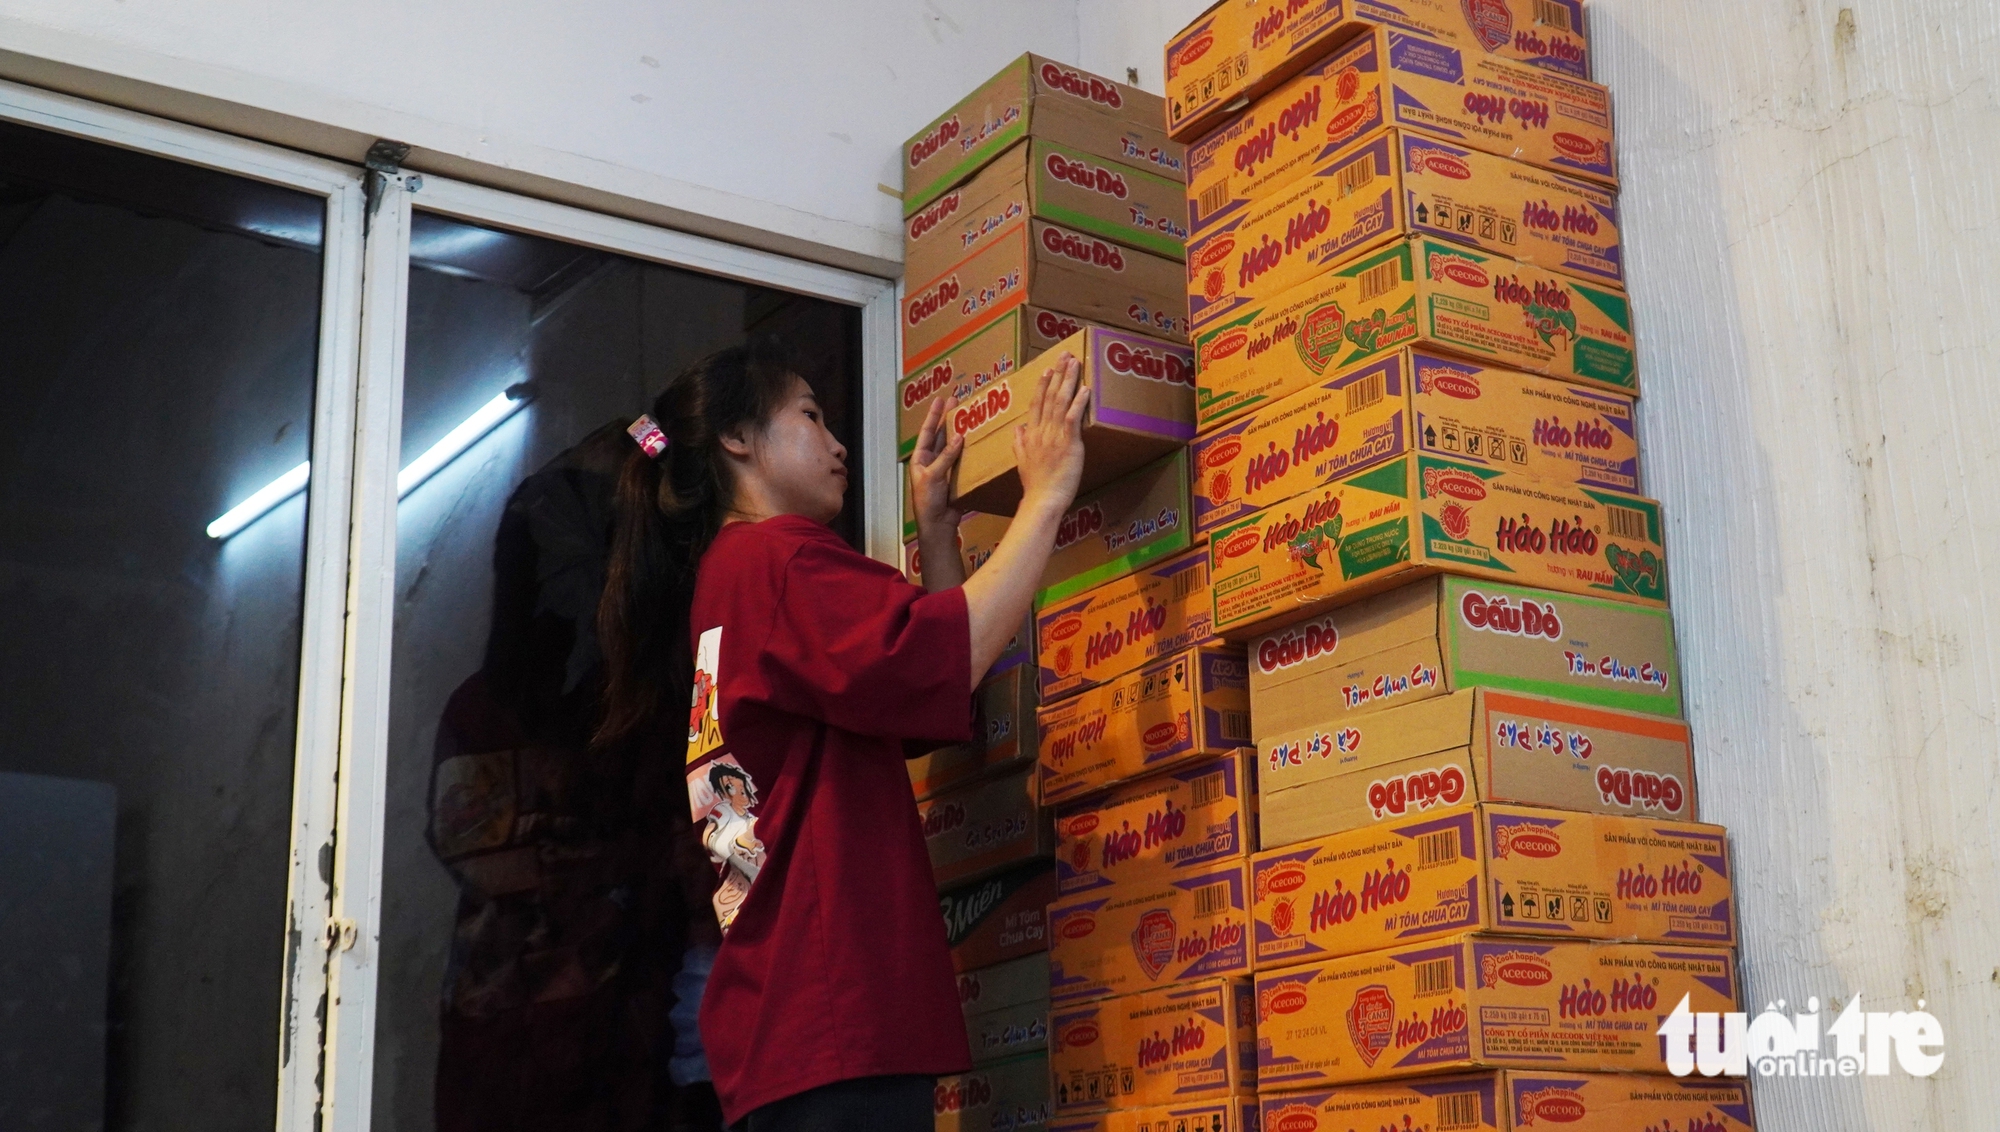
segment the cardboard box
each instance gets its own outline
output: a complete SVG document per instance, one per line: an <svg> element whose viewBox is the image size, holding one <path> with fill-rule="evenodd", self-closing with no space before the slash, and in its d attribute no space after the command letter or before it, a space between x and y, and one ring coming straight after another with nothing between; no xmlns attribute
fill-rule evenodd
<svg viewBox="0 0 2000 1132"><path fill-rule="evenodd" d="M934 1132L988 1132L1002 1128L1023 1132L1046 1132L1052 1117L1049 1062L1046 1054L1036 1054L976 1067L967 1073L939 1077L935 1091Z"/></svg>
<svg viewBox="0 0 2000 1132"><path fill-rule="evenodd" d="M1187 550L1192 544L1187 451L1183 447L1165 458L1080 496L1059 526L1055 546L1036 596L1037 608L1078 595Z"/></svg>
<svg viewBox="0 0 2000 1132"><path fill-rule="evenodd" d="M1413 451L1585 487L1630 494L1638 492L1638 454L1631 399L1625 396L1405 348L1321 379L1300 368L1308 383L1272 402L1260 394L1237 401L1244 415L1201 433L1191 447L1196 540L1204 540L1218 527L1276 503Z"/></svg>
<svg viewBox="0 0 2000 1132"><path fill-rule="evenodd" d="M904 374L914 374L936 362L1012 310L1029 305L1065 312L1085 323L1110 326L1176 342L1187 342L1185 267L1180 262L1132 249L1062 225L1025 217L997 232L976 251L956 261L935 277L910 283L901 305Z"/></svg>
<svg viewBox="0 0 2000 1132"><path fill-rule="evenodd" d="M1058 889L1064 896L1185 875L1248 856L1258 844L1256 759L1248 750L1128 783L1092 802L1065 811L1056 817Z"/></svg>
<svg viewBox="0 0 2000 1132"><path fill-rule="evenodd" d="M1259 970L1363 952L1414 940L1478 931L1730 946L1736 941L1726 832L1719 826L1484 803L1352 830L1256 855L1251 863L1255 924L1254 957ZM1058 954L1061 924L1052 911Z"/></svg>
<svg viewBox="0 0 2000 1132"><path fill-rule="evenodd" d="M1211 538L1216 633L1232 640L1261 635L1329 608L1440 571L1664 607L1667 590L1658 503L1643 498L1606 493L1428 457L1404 458L1303 495L1216 531Z"/></svg>
<svg viewBox="0 0 2000 1132"><path fill-rule="evenodd" d="M1226 753L1250 744L1246 662L1240 653L1226 647L1203 646L1169 657L1038 710L1040 791L1044 805L1054 805L1140 775Z"/></svg>
<svg viewBox="0 0 2000 1132"><path fill-rule="evenodd" d="M1661 1074L1666 1069L1657 1027L1685 994L1694 1012L1730 1012L1739 1008L1734 958L1728 949L1467 936L1420 946L1406 945L1363 955L1258 973L1257 980L1259 1085L1269 1093L1485 1067L1521 1067L1539 1072L1587 1070Z"/></svg>
<svg viewBox="0 0 2000 1132"><path fill-rule="evenodd" d="M1072 600L1044 607L1037 615L1038 666L1042 699L1045 704L1105 682L1133 669L1214 639L1207 551L1197 548L1084 592Z"/></svg>
<svg viewBox="0 0 2000 1132"><path fill-rule="evenodd" d="M1036 671L1025 666L1016 666L985 681L974 695L974 742L946 748L906 761L914 793L920 801L943 791L1034 761L1038 754L1035 729Z"/></svg>
<svg viewBox="0 0 2000 1132"><path fill-rule="evenodd" d="M1559 1125L1574 1132L1629 1132L1683 1128L1705 1132L1750 1132L1754 1127L1747 1083L1735 1080L1641 1076L1624 1074L1489 1071L1458 1076L1346 1086L1338 1089L1272 1095L1261 1099L1262 1128L1274 1130L1373 1128L1398 1129L1461 1129L1467 1132L1503 1132Z"/></svg>
<svg viewBox="0 0 2000 1132"><path fill-rule="evenodd" d="M1049 961L1045 952L959 976L960 1005L963 1012L974 1063L983 1063L1046 1050L1049 1013Z"/></svg>
<svg viewBox="0 0 2000 1132"><path fill-rule="evenodd" d="M1395 240L1419 235L1446 239L1611 287L1623 286L1614 192L1591 183L1403 131L1380 130L1321 162L1304 176L1261 197L1225 204L1187 246L1190 323L1195 334L1263 305L1334 266Z"/></svg>
<svg viewBox="0 0 2000 1132"><path fill-rule="evenodd" d="M1259 1132L1259 1101L1253 1093L1209 1101L1180 1103L1058 1117L1050 1126L1050 1132Z"/></svg>
<svg viewBox="0 0 2000 1132"><path fill-rule="evenodd" d="M1014 426L1025 419L1041 374L1066 353L1077 358L1092 395L1081 427L1087 451L1078 493L1090 491L1136 471L1184 446L1193 436L1194 376L1191 353L1186 347L1132 333L1089 327L1050 349L1015 379L1003 380L975 402L962 405L952 413L953 427L967 436L955 475L955 503L976 510L1012 515L1020 502L1021 488L1013 450Z"/></svg>
<svg viewBox="0 0 2000 1132"><path fill-rule="evenodd" d="M1470 57L1486 54L1586 80L1591 75L1581 0L1481 0L1477 4L1440 0L1399 0L1393 4L1376 0L1327 0L1276 7L1259 0L1222 0L1168 42L1165 53L1168 127L1174 136L1191 142L1246 102L1275 89L1290 74L1370 23L1450 43Z"/></svg>
<svg viewBox="0 0 2000 1132"><path fill-rule="evenodd" d="M1185 177L1163 176L1047 139L1037 138L1017 143L977 173L969 182L948 192L908 218L905 225L905 276L917 279L934 278L953 263L979 249L1009 222L1025 215L1047 220L1127 246L1176 260L1184 258L1186 238Z"/></svg>
<svg viewBox="0 0 2000 1132"><path fill-rule="evenodd" d="M1252 968L1247 867L1241 859L1186 872L1061 898L1049 908L1051 999L1059 1003L1140 991L1211 976L1247 975Z"/></svg>
<svg viewBox="0 0 2000 1132"><path fill-rule="evenodd" d="M968 578L992 555L1011 522L1011 516L987 514L975 511L962 512L956 538L963 571ZM912 584L923 585L923 575L921 549L913 534L904 545L905 573Z"/></svg>
<svg viewBox="0 0 2000 1132"><path fill-rule="evenodd" d="M1470 689L1259 740L1261 847L1271 849L1384 821L1400 820L1467 802L1490 801L1672 821L1696 820L1691 743L1687 725L1678 721L1481 688ZM1058 861L1064 860L1066 845L1058 819Z"/></svg>
<svg viewBox="0 0 2000 1132"><path fill-rule="evenodd" d="M1056 898L1054 868L1051 862L1035 861L987 879L940 894L940 910L946 926L954 969L961 972L980 969L1048 950L1046 906Z"/></svg>
<svg viewBox="0 0 2000 1132"><path fill-rule="evenodd" d="M1051 1021L1050 1069L1057 1112L1186 1103L1253 1092L1256 1086L1256 1038L1253 1023L1254 1002L1248 978L1217 978L1186 986L1155 990L1057 1009Z"/></svg>
<svg viewBox="0 0 2000 1132"><path fill-rule="evenodd" d="M970 401L984 389L1020 370L1026 363L1083 328L1087 322L1040 306L1022 305L1013 308L901 379L898 385L898 459L907 460L914 452L917 434L934 398L955 394L961 403ZM915 535L913 524L905 537Z"/></svg>
<svg viewBox="0 0 2000 1132"><path fill-rule="evenodd" d="M1539 374L1625 396L1638 395L1628 304L1623 294L1457 245L1428 239L1395 243L1340 266L1204 332L1197 339L1199 403L1205 428L1229 419L1257 403L1307 386L1323 374L1336 373L1405 346L1422 346L1480 360L1495 367Z"/></svg>
<svg viewBox="0 0 2000 1132"><path fill-rule="evenodd" d="M968 783L937 794L917 805L927 846L938 884L947 887L1053 853L1053 834L1050 822L1038 806L1034 768L1024 768L1018 772Z"/></svg>
<svg viewBox="0 0 2000 1132"><path fill-rule="evenodd" d="M1025 137L1051 139L1094 155L1185 180L1184 147L1168 139L1162 127L1165 109L1159 96L1035 55L1023 55L919 131L903 146L903 210L906 217L914 214Z"/></svg>
<svg viewBox="0 0 2000 1132"><path fill-rule="evenodd" d="M1251 704L1258 731L1271 737L1331 723L1343 726L1360 714L1481 685L1620 710L1680 718L1680 682L1671 619L1664 610L1449 576L1402 587L1252 641L1249 649Z"/></svg>

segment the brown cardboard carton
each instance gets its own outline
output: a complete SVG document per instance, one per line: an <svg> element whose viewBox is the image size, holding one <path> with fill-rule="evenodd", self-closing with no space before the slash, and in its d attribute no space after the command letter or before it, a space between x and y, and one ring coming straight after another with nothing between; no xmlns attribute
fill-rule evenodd
<svg viewBox="0 0 2000 1132"><path fill-rule="evenodd" d="M1018 371L1024 364L1085 327L1085 321L1039 306L1023 305L1010 310L915 371L909 373L898 383L898 459L907 460L914 452L918 431L930 408L931 400L954 394L961 403L969 402L988 387Z"/></svg>
<svg viewBox="0 0 2000 1132"><path fill-rule="evenodd" d="M1405 346L1425 346L1504 368L1549 376L1628 396L1638 395L1628 303L1622 293L1444 241L1422 240L1398 242L1338 266L1265 303L1204 330L1196 340L1200 405L1206 422L1225 421L1259 399L1304 387L1322 374L1336 372Z"/></svg>
<svg viewBox="0 0 2000 1132"><path fill-rule="evenodd" d="M1162 660L1039 710L1041 796L1044 804L1053 805L1130 778L1235 750L1250 743L1246 668L1242 655L1228 648L1204 646Z"/></svg>
<svg viewBox="0 0 2000 1132"><path fill-rule="evenodd" d="M1049 1083L1049 1065L1047 1055L1039 1053L978 1066L970 1072L940 1077L934 1092L934 1132L986 1132L1003 1127L1018 1132L1047 1132L1052 1114Z"/></svg>
<svg viewBox="0 0 2000 1132"><path fill-rule="evenodd" d="M1249 648L1251 703L1258 730L1273 737L1317 726L1345 726L1358 715L1479 685L1609 708L1676 718L1681 715L1680 682L1670 616L1661 609L1446 576L1402 587L1253 640Z"/></svg>
<svg viewBox="0 0 2000 1132"><path fill-rule="evenodd" d="M1697 817L1688 725L1674 720L1480 688L1471 689L1260 739L1257 752L1264 783L1260 799L1262 848L1271 849L1376 823L1403 819L1467 802L1490 801L1687 822ZM1058 862L1065 849L1059 823Z"/></svg>
<svg viewBox="0 0 2000 1132"><path fill-rule="evenodd" d="M1053 854L1053 832L1047 817L1038 807L1034 768L1024 770L955 787L923 801L918 807L927 846L938 884L944 888L1018 864Z"/></svg>
<svg viewBox="0 0 2000 1132"><path fill-rule="evenodd" d="M1251 971L1250 918L1244 861L1230 860L1181 875L1169 875L1064 897L1049 908L1051 998L1058 1003L1150 989L1210 976L1246 975Z"/></svg>
<svg viewBox="0 0 2000 1132"><path fill-rule="evenodd" d="M961 1003L974 1063L983 1063L1045 1050L1049 1015L1049 963L1045 952L958 976Z"/></svg>
<svg viewBox="0 0 2000 1132"><path fill-rule="evenodd" d="M1167 43L1165 57L1168 126L1174 136L1191 142L1248 101L1276 88L1290 74L1369 23L1416 34L1457 47L1470 60L1486 55L1585 80L1590 74L1581 0L1398 0L1394 4L1372 0L1326 0L1275 7L1260 0L1222 0ZM1281 101L1283 90L1261 101Z"/></svg>
<svg viewBox="0 0 2000 1132"><path fill-rule="evenodd" d="M1196 983L1058 1008L1051 1020L1050 1069L1057 1112L1186 1103L1253 1092L1256 1087L1256 1037L1252 1019L1254 1007L1248 978L1217 978Z"/></svg>
<svg viewBox="0 0 2000 1132"><path fill-rule="evenodd" d="M975 511L962 512L957 535L957 542L962 568L967 578L992 555L1010 524L1011 516L993 515ZM918 542L913 537L905 543L905 573L913 584L923 585L922 555Z"/></svg>
<svg viewBox="0 0 2000 1132"><path fill-rule="evenodd" d="M974 695L974 738L971 743L946 748L906 761L914 795L920 800L989 775L1021 767L1039 756L1035 730L1036 670L1026 666L1016 666L986 680Z"/></svg>
<svg viewBox="0 0 2000 1132"><path fill-rule="evenodd" d="M951 426L967 436L955 475L955 502L973 509L1011 515L1019 504L1021 487L1013 457L1014 426L1025 419L1041 375L1066 353L1077 358L1091 395L1082 425L1087 454L1078 492L1093 490L1172 453L1193 437L1194 372L1188 348L1129 332L1087 328L1044 353L1017 378L1000 382L982 397L953 411Z"/></svg>
<svg viewBox="0 0 2000 1132"><path fill-rule="evenodd" d="M1179 261L1186 254L1185 181L1105 159L1055 141L1037 138L1017 143L958 189L951 190L909 218L905 226L905 273L908 278L932 279L951 264L979 249L1010 222L1026 215L1050 221L1127 246Z"/></svg>
<svg viewBox="0 0 2000 1132"><path fill-rule="evenodd" d="M1054 549L1036 596L1037 608L1072 597L1187 550L1191 544L1187 451L1183 448L1162 459L1080 496L1060 523Z"/></svg>
<svg viewBox="0 0 2000 1132"><path fill-rule="evenodd" d="M940 908L946 927L954 970L964 972L1047 951L1046 908L1056 897L1053 863L1035 861L986 879L941 893Z"/></svg>
<svg viewBox="0 0 2000 1132"><path fill-rule="evenodd" d="M1066 810L1056 818L1058 889L1065 896L1183 876L1248 856L1258 845L1256 760L1248 750L1129 782L1090 802Z"/></svg>
<svg viewBox="0 0 2000 1132"><path fill-rule="evenodd" d="M1397 239L1421 235L1450 240L1605 286L1623 286L1615 194L1602 186L1409 132L1379 130L1329 157L1302 177L1263 196L1225 204L1188 243L1190 324L1196 334L1270 300L1324 271Z"/></svg>
<svg viewBox="0 0 2000 1132"><path fill-rule="evenodd" d="M1262 1128L1278 1132L1339 1128L1460 1129L1470 1132L1505 1132L1558 1125L1570 1132L1626 1132L1686 1129L1696 1132L1752 1132L1754 1126L1747 1083L1738 1080L1513 1070L1277 1094L1261 1098ZM1059 1120L1052 1132L1070 1127Z"/></svg>
<svg viewBox="0 0 2000 1132"><path fill-rule="evenodd" d="M1730 946L1735 942L1731 876L1725 831L1718 826L1485 803L1448 809L1421 817L1373 825L1258 854L1251 862L1255 925L1254 960L1261 970L1469 931ZM1051 915L1059 950L1061 924Z"/></svg>
<svg viewBox="0 0 2000 1132"><path fill-rule="evenodd" d="M905 375L924 369L1011 310L1030 305L1064 312L1085 323L1106 325L1176 342L1187 342L1185 270L1181 263L1112 243L1090 234L1040 220L1025 217L997 233L977 251L953 263L938 276L910 285L901 306Z"/></svg>
<svg viewBox="0 0 2000 1132"><path fill-rule="evenodd" d="M1184 147L1166 138L1162 126L1164 107L1160 97L1035 55L1023 55L917 133L903 147L904 178L903 205L906 218L920 210L1025 137L1051 139L1093 155L1184 180Z"/></svg>
<svg viewBox="0 0 2000 1132"><path fill-rule="evenodd" d="M1261 972L1256 978L1259 1078L1262 1089L1275 1092L1407 1077L1488 1066L1662 1074L1666 1066L1656 1027L1685 994L1694 1012L1736 1011L1739 992L1732 953L1721 948L1466 936L1420 945L1405 945L1357 956Z"/></svg>
<svg viewBox="0 0 2000 1132"><path fill-rule="evenodd" d="M1208 1101L1185 1101L1169 1104L1058 1117L1050 1126L1050 1132L1259 1132L1259 1102L1255 1094L1245 1094Z"/></svg>
<svg viewBox="0 0 2000 1132"><path fill-rule="evenodd" d="M1162 658L1213 640L1207 552L1198 548L1083 592L1072 600L1044 607L1037 616L1038 666L1042 701L1050 703Z"/></svg>
<svg viewBox="0 0 2000 1132"><path fill-rule="evenodd" d="M1640 497L1617 495L1429 457L1412 455L1284 502L1215 532L1211 538L1216 633L1231 640L1261 635L1331 608L1430 574L1443 572L1664 607L1667 590L1658 503Z"/></svg>

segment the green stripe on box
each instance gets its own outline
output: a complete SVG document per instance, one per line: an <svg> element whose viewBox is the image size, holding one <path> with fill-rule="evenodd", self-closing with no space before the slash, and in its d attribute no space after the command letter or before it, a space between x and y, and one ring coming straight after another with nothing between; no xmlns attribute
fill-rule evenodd
<svg viewBox="0 0 2000 1132"><path fill-rule="evenodd" d="M1185 244L1181 241L1154 233L1141 231L1068 209L1043 205L1037 212L1042 218L1066 224L1074 228L1171 259L1180 260L1185 254Z"/></svg>
<svg viewBox="0 0 2000 1132"><path fill-rule="evenodd" d="M1027 120L1025 114L1020 120L998 132L937 180L920 196L904 200L903 214L906 219L934 200L961 184L1010 145L1026 135Z"/></svg>
<svg viewBox="0 0 2000 1132"><path fill-rule="evenodd" d="M1135 550L1108 562L1038 591L1035 597L1036 608L1062 600L1119 577L1136 571L1154 562L1188 549L1188 541L1173 539L1164 539Z"/></svg>
<svg viewBox="0 0 2000 1132"><path fill-rule="evenodd" d="M1580 703L1676 719L1682 718L1678 694L1653 696L1611 689L1596 689L1569 684L1506 675L1461 671L1454 665L1454 674L1459 687L1480 686L1533 695L1575 703Z"/></svg>

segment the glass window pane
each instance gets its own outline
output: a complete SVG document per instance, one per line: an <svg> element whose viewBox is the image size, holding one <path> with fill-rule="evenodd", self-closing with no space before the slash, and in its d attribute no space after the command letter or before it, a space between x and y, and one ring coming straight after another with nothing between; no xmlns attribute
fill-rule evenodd
<svg viewBox="0 0 2000 1132"><path fill-rule="evenodd" d="M674 373L761 330L782 334L799 353L836 433L852 452L858 448L860 313L855 309L419 213L413 223L402 459L407 470L512 388L524 401L403 498L398 511L398 566L374 1120L376 1132L672 1129L676 1110L702 1110L700 1087L677 1086L669 1018L693 909L711 926L706 887L713 874L690 830L678 770L640 755L586 755L585 739L596 718L598 662L592 626L603 573L615 468L633 448L624 430ZM861 526L851 507L839 529L853 543Z"/></svg>
<svg viewBox="0 0 2000 1132"><path fill-rule="evenodd" d="M0 124L0 799L0 1128L201 1128L266 1132L273 1124L279 1067L305 528L304 498L291 498L226 540L204 532L213 519L309 458L321 283L322 199L76 139Z"/></svg>

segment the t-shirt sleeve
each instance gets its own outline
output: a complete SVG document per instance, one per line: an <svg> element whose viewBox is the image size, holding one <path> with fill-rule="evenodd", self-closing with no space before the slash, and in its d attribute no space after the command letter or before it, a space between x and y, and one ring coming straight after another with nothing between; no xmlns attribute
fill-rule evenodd
<svg viewBox="0 0 2000 1132"><path fill-rule="evenodd" d="M958 587L930 594L841 545L816 539L802 543L785 568L769 639L759 651L762 683L774 707L862 735L955 742L971 738L969 618L964 594Z"/></svg>

